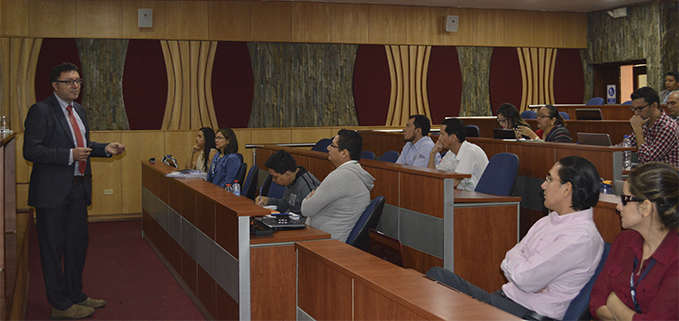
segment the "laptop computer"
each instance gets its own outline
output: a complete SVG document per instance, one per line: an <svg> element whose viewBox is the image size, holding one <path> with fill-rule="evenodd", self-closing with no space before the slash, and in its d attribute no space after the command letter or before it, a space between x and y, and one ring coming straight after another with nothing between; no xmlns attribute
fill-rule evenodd
<svg viewBox="0 0 679 321"><path fill-rule="evenodd" d="M578 142L581 144L587 145L606 146L612 146L609 134L605 133L589 133L577 132Z"/></svg>
<svg viewBox="0 0 679 321"><path fill-rule="evenodd" d="M516 135L513 129L502 129L497 128L493 129L494 138L497 139L516 139Z"/></svg>
<svg viewBox="0 0 679 321"><path fill-rule="evenodd" d="M276 215L272 217L265 217L261 218L261 222L265 225L273 229L278 230L286 230L303 229L307 226L305 224L297 220L291 218L287 215Z"/></svg>
<svg viewBox="0 0 679 321"><path fill-rule="evenodd" d="M400 241L381 232L371 229L369 231L369 252L374 255L399 266L403 267L403 263L402 246Z"/></svg>
<svg viewBox="0 0 679 321"><path fill-rule="evenodd" d="M577 108L575 111L575 115L577 120L601 120L603 119L601 109L599 108Z"/></svg>

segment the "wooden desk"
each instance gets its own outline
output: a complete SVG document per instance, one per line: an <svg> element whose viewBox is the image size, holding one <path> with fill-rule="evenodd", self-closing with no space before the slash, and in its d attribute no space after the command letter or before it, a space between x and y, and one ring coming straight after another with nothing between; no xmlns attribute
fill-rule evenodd
<svg viewBox="0 0 679 321"><path fill-rule="evenodd" d="M294 244L298 254L298 319L335 320L518 320L514 316L456 291L431 281L416 271L404 269L381 259L340 242L333 241L301 242Z"/></svg>
<svg viewBox="0 0 679 321"><path fill-rule="evenodd" d="M142 163L142 229L145 238L183 286L187 293L206 316L211 319L264 319L295 320L295 256L293 242L300 240L330 239L330 234L311 227L295 231L280 231L271 236L249 237L249 216L265 215L271 212L256 205L252 201L226 192L219 186L197 179L180 179L164 177L175 168L159 163L151 164L146 161Z"/></svg>
<svg viewBox="0 0 679 321"><path fill-rule="evenodd" d="M600 194L599 202L597 204L593 209L594 213L594 221L602 237L605 242L613 243L618 234L622 229L620 217L616 209L617 204L620 200L620 196L609 194Z"/></svg>
<svg viewBox="0 0 679 321"><path fill-rule="evenodd" d="M369 160L360 160L361 166L376 178L371 197L384 196L386 204L378 228L382 232L398 239L403 243L405 265L423 273L435 266L442 266L453 271L487 291L497 291L505 281L499 266L506 252L518 242L519 198L491 195L454 189L453 179L467 177L471 175ZM260 169L265 170L265 163L269 156L279 149L284 149L294 157L298 165L303 166L321 180L335 167L327 160L328 153L286 148L272 145L257 145L255 161ZM488 229L499 226L503 228L494 229L494 233L487 233Z"/></svg>

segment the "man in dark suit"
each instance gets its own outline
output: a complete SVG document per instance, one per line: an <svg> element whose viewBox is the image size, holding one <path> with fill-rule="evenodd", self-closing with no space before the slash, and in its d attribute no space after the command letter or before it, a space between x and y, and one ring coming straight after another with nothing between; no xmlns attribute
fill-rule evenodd
<svg viewBox="0 0 679 321"><path fill-rule="evenodd" d="M107 302L90 298L82 292L82 275L88 243L87 208L91 203L92 185L89 157L109 157L123 153L126 147L118 142L106 144L89 141L89 128L84 107L74 101L79 96L82 83L76 65L65 63L53 68L49 76L55 93L44 101L34 104L29 110L25 121L23 154L25 159L33 163L29 188L28 205L35 207L42 267L48 301L53 307L50 317L60 319L77 319L87 317L94 313L94 309L103 307Z"/></svg>

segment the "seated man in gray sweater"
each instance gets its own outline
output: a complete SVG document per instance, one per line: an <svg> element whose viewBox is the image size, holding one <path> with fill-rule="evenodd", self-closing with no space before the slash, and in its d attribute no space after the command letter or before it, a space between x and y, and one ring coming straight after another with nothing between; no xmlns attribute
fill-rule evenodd
<svg viewBox="0 0 679 321"><path fill-rule="evenodd" d="M271 198L263 196L258 196L255 200L257 204L261 206L270 205L276 205L279 212L283 213L290 212L300 214L302 201L308 194L319 186L320 182L316 177L301 166L298 167L294 158L284 150L279 150L272 154L265 164L272 178L272 182L285 187L284 195L282 199Z"/></svg>
<svg viewBox="0 0 679 321"><path fill-rule="evenodd" d="M310 193L302 202L302 214L307 217L307 224L331 234L331 238L345 242L358 219L370 202L370 191L374 185L374 177L364 170L359 163L362 147L362 137L356 131L341 129L328 147L329 159L336 169L327 176L316 190Z"/></svg>

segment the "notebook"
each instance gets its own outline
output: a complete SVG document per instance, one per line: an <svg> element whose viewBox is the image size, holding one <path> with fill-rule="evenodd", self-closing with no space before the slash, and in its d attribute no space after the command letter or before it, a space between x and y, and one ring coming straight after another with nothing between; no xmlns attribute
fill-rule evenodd
<svg viewBox="0 0 679 321"><path fill-rule="evenodd" d="M273 229L278 230L305 229L306 225L305 224L297 220L291 218L287 215L276 215L272 217L265 217L260 220L265 225Z"/></svg>
<svg viewBox="0 0 679 321"><path fill-rule="evenodd" d="M602 114L601 109L597 108L577 108L575 111L575 115L577 120L602 120Z"/></svg>
<svg viewBox="0 0 679 321"><path fill-rule="evenodd" d="M516 139L516 135L513 129L502 129L496 128L493 130L494 138L497 139Z"/></svg>
<svg viewBox="0 0 679 321"><path fill-rule="evenodd" d="M609 134L605 133L589 133L577 132L578 142L581 144L587 145L608 146L612 146Z"/></svg>
<svg viewBox="0 0 679 321"><path fill-rule="evenodd" d="M403 267L403 263L402 246L400 241L381 232L371 229L369 231L369 252L374 255L399 266Z"/></svg>

